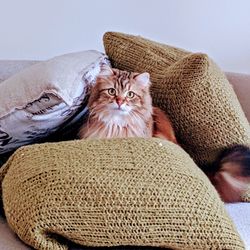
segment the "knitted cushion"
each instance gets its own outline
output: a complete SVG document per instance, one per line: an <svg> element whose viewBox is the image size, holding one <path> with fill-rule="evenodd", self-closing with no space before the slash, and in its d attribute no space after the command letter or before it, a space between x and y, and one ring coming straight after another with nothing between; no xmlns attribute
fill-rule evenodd
<svg viewBox="0 0 250 250"><path fill-rule="evenodd" d="M159 51L159 45L154 45L154 43L142 43L143 39L124 35L117 33L106 33L104 36L104 44L106 52L115 67L138 72L149 72L151 76L153 102L168 113L172 121L179 140L184 148L194 159L201 166L213 162L222 149L226 146L239 143L244 144L250 144L250 127L236 96L231 86L222 71L204 54L190 54L183 52L179 52L178 56L174 54L172 62L181 59L169 67L171 60L169 50L161 45L161 55L159 52L157 57L153 55L154 51ZM169 63L164 64L165 60Z"/></svg>
<svg viewBox="0 0 250 250"><path fill-rule="evenodd" d="M168 68L163 74L162 80L154 83L152 90L154 103L167 111L173 121L176 132L184 148L195 160L201 166L206 165L213 162L224 147L235 144L243 144L248 145L250 142L250 127L248 122L232 87L229 83L224 74L208 56L203 54L194 54L187 57Z"/></svg>
<svg viewBox="0 0 250 250"><path fill-rule="evenodd" d="M90 140L75 141L27 146L20 149L14 154L2 170L5 175L2 185L3 191L3 202L7 220L11 227L23 241L37 249L67 249L57 240L59 235L80 244L88 246L110 246L125 245L158 246L176 249L244 249L242 243L215 190L207 178L186 153L178 146L169 142L155 139L148 140L138 139Z"/></svg>
<svg viewBox="0 0 250 250"><path fill-rule="evenodd" d="M113 65L118 68L130 71L141 72L146 71L151 73L151 78L153 82L158 80L162 78L162 69L166 68L179 60L190 53L184 50L174 47L168 45L162 44L137 36L129 35L121 33L115 32L106 32L103 38L104 42L105 50L109 57Z"/></svg>

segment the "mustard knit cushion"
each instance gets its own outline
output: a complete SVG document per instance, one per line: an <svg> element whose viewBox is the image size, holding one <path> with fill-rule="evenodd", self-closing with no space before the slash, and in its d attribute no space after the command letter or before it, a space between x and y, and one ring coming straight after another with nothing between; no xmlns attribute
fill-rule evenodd
<svg viewBox="0 0 250 250"><path fill-rule="evenodd" d="M59 235L80 244L87 246L111 246L124 245L157 246L176 249L244 249L243 245L215 190L206 177L185 152L178 146L169 142L155 139L150 140L140 139L118 139L114 140L87 140L28 146L19 149L4 166L3 172L5 176L2 183L3 201L7 220L11 227L23 241L37 249L66 249L55 236Z"/></svg>
<svg viewBox="0 0 250 250"><path fill-rule="evenodd" d="M148 71L151 75L151 79L155 81L162 78L162 70L168 67L190 53L182 49L159 43L137 36L129 35L121 33L115 32L105 32L103 39L106 53L111 61L114 67L130 71L139 72Z"/></svg>
<svg viewBox="0 0 250 250"><path fill-rule="evenodd" d="M221 151L225 147L235 144L241 144L250 145L250 127L248 122L232 87L229 83L224 74L210 58L204 54L193 54L184 58L164 71L162 80L154 83L152 89L152 93L155 104L165 110L170 116L173 122L177 134L184 149L192 156L196 163L202 166L212 163Z"/></svg>
<svg viewBox="0 0 250 250"><path fill-rule="evenodd" d="M104 44L106 52L115 67L122 69L140 72L149 72L151 76L153 102L168 113L172 121L179 140L183 147L193 158L200 166L206 165L213 162L222 149L233 144L250 144L250 127L232 87L229 83L224 74L208 56L203 54L190 54L174 49L152 42L147 42L142 38L111 32L104 34Z"/></svg>

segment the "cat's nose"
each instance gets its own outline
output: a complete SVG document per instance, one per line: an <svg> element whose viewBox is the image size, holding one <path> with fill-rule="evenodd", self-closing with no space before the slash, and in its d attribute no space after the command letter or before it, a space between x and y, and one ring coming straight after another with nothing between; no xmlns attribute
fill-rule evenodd
<svg viewBox="0 0 250 250"><path fill-rule="evenodd" d="M116 98L116 102L119 107L123 104L123 100L120 98Z"/></svg>

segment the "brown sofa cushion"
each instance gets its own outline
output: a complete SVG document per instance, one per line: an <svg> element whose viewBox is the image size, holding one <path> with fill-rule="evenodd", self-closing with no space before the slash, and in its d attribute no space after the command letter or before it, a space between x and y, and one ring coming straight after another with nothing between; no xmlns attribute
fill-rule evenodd
<svg viewBox="0 0 250 250"><path fill-rule="evenodd" d="M114 66L123 69L140 72L150 72L152 84L152 93L154 104L165 110L172 120L178 139L183 147L201 167L213 162L222 149L227 146L238 143L243 144L250 144L250 127L237 98L231 86L227 80L223 72L205 54L192 54L183 52L178 50L178 54L173 54L173 48L160 46L161 52L154 56L155 51L159 51L159 45L152 42L142 43L142 38L134 37L131 40L129 35L120 35L120 33L106 33L104 36L104 44L107 55L109 56ZM135 52L140 49L140 53ZM165 60L168 62L164 65Z"/></svg>
<svg viewBox="0 0 250 250"><path fill-rule="evenodd" d="M110 246L127 245L156 246L175 249L244 249L241 240L225 210L224 206L215 190L207 178L186 153L178 146L172 143L155 139L148 140L136 139L96 140L87 140L35 145L21 148L12 156L2 171L3 180L2 187L4 208L7 220L11 227L23 241L37 249L66 249L67 247L57 240L59 235L80 244L87 246Z"/></svg>

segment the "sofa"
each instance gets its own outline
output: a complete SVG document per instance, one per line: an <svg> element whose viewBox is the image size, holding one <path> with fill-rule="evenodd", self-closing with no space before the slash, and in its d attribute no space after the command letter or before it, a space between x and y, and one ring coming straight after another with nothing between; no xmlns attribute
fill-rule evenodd
<svg viewBox="0 0 250 250"><path fill-rule="evenodd" d="M250 249L250 203L237 203L235 204L225 204L226 209L231 217L241 237L245 244L246 249ZM227 72L226 75L229 81L233 86L248 120L250 122L250 103L248 95L250 92L250 75L235 73ZM1 214L0 219L0 249L8 250L21 249L31 249L20 241L16 235L12 232L7 223L4 217ZM14 74L31 65L35 64L38 61L12 61L2 60L0 63L0 83L8 78ZM69 249L86 249L79 246L74 245Z"/></svg>

